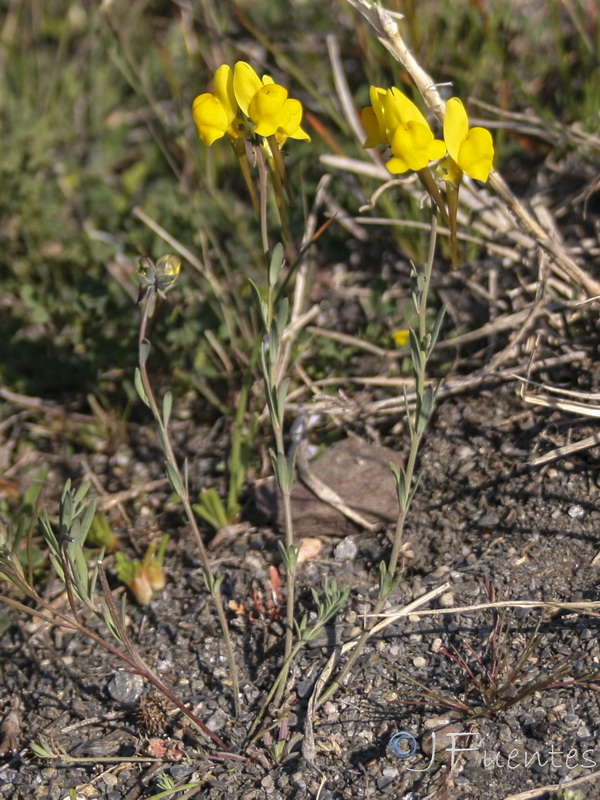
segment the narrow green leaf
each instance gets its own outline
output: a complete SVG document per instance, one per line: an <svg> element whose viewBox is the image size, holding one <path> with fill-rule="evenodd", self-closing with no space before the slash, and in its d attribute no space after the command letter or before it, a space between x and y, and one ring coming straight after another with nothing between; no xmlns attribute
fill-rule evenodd
<svg viewBox="0 0 600 800"><path fill-rule="evenodd" d="M421 344L414 330L410 328L409 333L409 341L412 361L415 374L422 375L425 370L425 354L421 348Z"/></svg>
<svg viewBox="0 0 600 800"><path fill-rule="evenodd" d="M163 398L163 424L165 429L167 430L172 410L172 404L173 400L171 391L167 391Z"/></svg>
<svg viewBox="0 0 600 800"><path fill-rule="evenodd" d="M178 496L181 499L185 497L185 493L183 485L178 471L171 464L167 462L165 466L166 472L170 483L173 490Z"/></svg>
<svg viewBox="0 0 600 800"><path fill-rule="evenodd" d="M427 357L429 358L438 340L441 328L447 309L446 305L443 305L437 313L431 333L429 346L427 349Z"/></svg>
<svg viewBox="0 0 600 800"><path fill-rule="evenodd" d="M135 387L139 396L142 401L146 406L150 407L150 403L147 395L144 388L142 379L140 369L136 367L135 371L134 380Z"/></svg>
<svg viewBox="0 0 600 800"><path fill-rule="evenodd" d="M82 546L84 545L94 520L97 504L97 498L92 498L89 502L85 510L81 523L81 531L80 542Z"/></svg>
<svg viewBox="0 0 600 800"><path fill-rule="evenodd" d="M279 540L278 543L278 548L285 568L288 573L292 573L295 572L297 565L299 552L299 548L293 546L287 547L283 541Z"/></svg>
<svg viewBox="0 0 600 800"><path fill-rule="evenodd" d="M272 287L276 285L284 260L284 253L283 246L279 241L273 249L268 272L269 285Z"/></svg>
<svg viewBox="0 0 600 800"><path fill-rule="evenodd" d="M139 362L141 366L144 366L149 356L151 347L150 343L148 339L143 339L139 344Z"/></svg>
<svg viewBox="0 0 600 800"><path fill-rule="evenodd" d="M249 278L248 279L257 309L261 317L262 324L264 329L267 330L269 325L268 316L268 304L263 299L257 285Z"/></svg>
<svg viewBox="0 0 600 800"><path fill-rule="evenodd" d="M89 579L89 589L88 589L90 598L94 596L96 587L97 580L99 569L99 563L101 563L104 557L105 552L105 548L102 547L98 556L95 562L93 570Z"/></svg>
<svg viewBox="0 0 600 800"><path fill-rule="evenodd" d="M76 513L78 513L85 500L86 497L91 487L89 483L83 483L80 487L75 494L73 498L73 506Z"/></svg>
<svg viewBox="0 0 600 800"><path fill-rule="evenodd" d="M285 378L281 383L277 391L277 415L280 422L282 424L285 416L285 407L288 389L290 384L290 378Z"/></svg>
<svg viewBox="0 0 600 800"><path fill-rule="evenodd" d="M284 297L280 302L277 310L276 327L278 343L282 341L286 325L287 325L289 310L289 303L288 299Z"/></svg>
<svg viewBox="0 0 600 800"><path fill-rule="evenodd" d="M422 433L427 425L432 415L435 395L435 390L430 384L424 390L420 405L419 413L415 423L417 433Z"/></svg>
<svg viewBox="0 0 600 800"><path fill-rule="evenodd" d="M50 759L55 757L55 755L43 746L34 741L30 741L29 747L34 754L39 758Z"/></svg>

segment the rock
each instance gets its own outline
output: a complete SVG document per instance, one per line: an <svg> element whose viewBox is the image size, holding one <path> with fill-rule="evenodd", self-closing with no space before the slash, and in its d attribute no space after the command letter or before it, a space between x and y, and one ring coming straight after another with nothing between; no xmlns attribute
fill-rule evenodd
<svg viewBox="0 0 600 800"><path fill-rule="evenodd" d="M355 511L372 523L390 523L396 520L398 512L397 494L390 464L402 465L403 460L400 454L393 450L372 444L357 438L349 438L335 443L310 465L311 472L344 500ZM291 501L295 532L299 536L309 536L321 534L346 535L356 531L356 526L334 508L318 499L311 491L296 479L292 489ZM280 493L274 478L270 478L255 488L254 503L245 509L245 513L266 520L280 529L285 527Z"/></svg>
<svg viewBox="0 0 600 800"><path fill-rule="evenodd" d="M217 709L208 719L206 722L207 727L211 730L215 732L219 732L224 728L228 721L228 716L225 711L221 709Z"/></svg>
<svg viewBox="0 0 600 800"><path fill-rule="evenodd" d="M108 683L108 691L112 699L125 706L133 706L139 700L144 688L144 679L139 675L121 671L116 673L112 680Z"/></svg>
<svg viewBox="0 0 600 800"><path fill-rule="evenodd" d="M579 503L574 505L570 506L567 513L573 519L583 519L586 514L585 510Z"/></svg>
<svg viewBox="0 0 600 800"><path fill-rule="evenodd" d="M380 791L386 789L398 778L399 774L398 770L393 767L384 767L382 774L377 780L377 786Z"/></svg>
<svg viewBox="0 0 600 800"><path fill-rule="evenodd" d="M348 536L341 541L334 549L334 559L341 562L354 560L356 558L358 551L358 546L352 537Z"/></svg>

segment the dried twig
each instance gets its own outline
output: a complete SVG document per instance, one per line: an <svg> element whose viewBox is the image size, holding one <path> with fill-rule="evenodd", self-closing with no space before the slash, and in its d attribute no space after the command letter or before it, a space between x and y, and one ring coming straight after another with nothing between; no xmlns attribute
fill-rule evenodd
<svg viewBox="0 0 600 800"><path fill-rule="evenodd" d="M412 78L421 94L425 103L442 124L445 114L445 104L434 81L420 65L410 51L401 35L397 22L391 14L379 5L366 0L347 0L372 26L379 40L399 63L403 65ZM489 184L510 211L521 226L550 256L552 270L562 277L566 275L592 297L600 297L600 283L579 266L570 256L560 242L553 240L512 192L499 172L492 170L489 179Z"/></svg>

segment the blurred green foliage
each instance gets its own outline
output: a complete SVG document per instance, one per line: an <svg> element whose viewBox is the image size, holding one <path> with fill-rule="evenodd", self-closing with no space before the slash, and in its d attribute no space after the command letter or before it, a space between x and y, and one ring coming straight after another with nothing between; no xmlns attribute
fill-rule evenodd
<svg viewBox="0 0 600 800"><path fill-rule="evenodd" d="M335 91L325 38L332 33L339 41L345 74L358 106L368 102L368 83L408 85L404 75L345 0L291 2L194 0L184 5L166 0L102 3L71 0L3 1L5 15L0 42L0 130L2 137L0 212L0 381L18 392L80 401L91 392L114 401L129 389L136 356L135 268L139 255L157 257L171 248L133 213L136 206L212 268L224 292L220 299L200 273L187 265L176 291L157 319L155 368L193 385L197 375L214 383L220 403L227 405L236 381L223 374L222 365L204 334L209 329L241 370L256 333L246 278L260 278L262 259L258 227L231 150L222 142L209 150L198 144L189 109L194 96L208 88L211 73L221 62L244 58L288 85L304 103L313 140L309 147L287 146L287 160L298 196L290 217L294 235L299 237L323 167L317 157L333 152L363 159L360 144L352 139ZM405 15L403 25L415 52L436 79L453 81L453 92L517 111L532 104L545 116L597 126L600 91L597 75L600 33L585 4L542 3L527 15L513 3L389 1L386 6ZM373 181L336 173L330 191L352 215L376 186ZM347 232L333 226L319 242L318 260L325 268L349 255ZM397 191L380 199L385 212L410 219L420 212ZM404 253L419 254L420 235L398 229L390 234ZM323 362L345 361L327 347ZM228 322L224 306L234 310Z"/></svg>

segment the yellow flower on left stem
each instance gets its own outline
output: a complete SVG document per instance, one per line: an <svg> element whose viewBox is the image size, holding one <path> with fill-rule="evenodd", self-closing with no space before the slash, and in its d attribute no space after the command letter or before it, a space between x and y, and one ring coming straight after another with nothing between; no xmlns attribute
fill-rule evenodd
<svg viewBox="0 0 600 800"><path fill-rule="evenodd" d="M303 111L301 103L297 100L289 98L287 89L273 81L267 74L261 79L249 63L241 61L235 64L233 79L233 90L238 104L243 113L253 122L255 133L266 138L275 134L280 148L287 138L310 141L310 137L301 127Z"/></svg>
<svg viewBox="0 0 600 800"><path fill-rule="evenodd" d="M210 146L217 140L227 135L233 143L246 135L247 127L239 113L235 95L233 89L233 74L231 68L227 65L221 65L214 74L214 93L204 93L195 98L193 105L193 116L201 139L206 146Z"/></svg>
<svg viewBox="0 0 600 800"><path fill-rule="evenodd" d="M250 134L252 126L257 135L266 138L275 135L279 148L290 138L310 141L310 137L301 127L303 112L302 104L297 100L289 98L287 89L276 83L267 74L261 79L249 63L238 61L233 70L227 65L220 66L214 74L214 91L201 94L193 101L193 115L201 140L208 146L227 135L234 144ZM251 127L246 120L252 122Z"/></svg>

